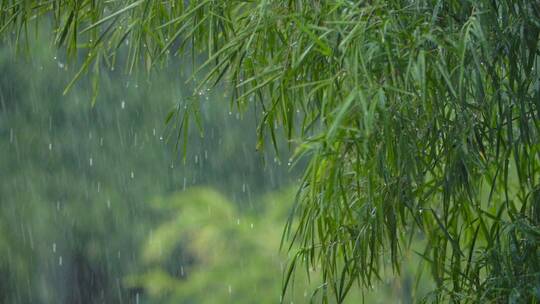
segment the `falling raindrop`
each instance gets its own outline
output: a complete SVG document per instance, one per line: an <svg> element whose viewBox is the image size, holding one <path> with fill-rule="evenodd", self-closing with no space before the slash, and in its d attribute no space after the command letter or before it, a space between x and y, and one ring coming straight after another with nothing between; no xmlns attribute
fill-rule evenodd
<svg viewBox="0 0 540 304"><path fill-rule="evenodd" d="M62 266L63 262L63 260L62 256L59 256L59 266Z"/></svg>
<svg viewBox="0 0 540 304"><path fill-rule="evenodd" d="M52 143L49 143L48 147L50 151L51 149L52 151Z"/></svg>
<svg viewBox="0 0 540 304"><path fill-rule="evenodd" d="M56 243L53 243L52 248L52 249L55 254L56 250Z"/></svg>
<svg viewBox="0 0 540 304"><path fill-rule="evenodd" d="M132 170L130 175L131 179L135 178L134 177L134 173Z"/></svg>
<svg viewBox="0 0 540 304"><path fill-rule="evenodd" d="M121 102L121 108L124 109L125 109L125 102L123 99Z"/></svg>
<svg viewBox="0 0 540 304"><path fill-rule="evenodd" d="M89 166L93 166L93 159L91 156L89 159Z"/></svg>

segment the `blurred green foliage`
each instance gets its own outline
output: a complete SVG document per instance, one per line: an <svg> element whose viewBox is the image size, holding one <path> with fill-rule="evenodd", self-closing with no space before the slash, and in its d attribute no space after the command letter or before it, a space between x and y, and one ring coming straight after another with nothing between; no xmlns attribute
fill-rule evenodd
<svg viewBox="0 0 540 304"><path fill-rule="evenodd" d="M143 247L142 263L147 270L141 275L131 277L126 280L136 287L142 286L153 303L278 303L281 291L281 275L284 265L284 257L277 254L283 225L289 205L284 203L291 200L292 195L272 195L263 200L266 212L262 213L243 214L228 200L223 196L210 189L200 188L154 200L152 206L158 210L166 211L167 217L150 235ZM308 288L298 288L292 300L303 299L304 293L308 294Z"/></svg>
<svg viewBox="0 0 540 304"><path fill-rule="evenodd" d="M85 79L64 97L62 91L75 72L69 65L54 56L54 51L45 46L31 60L4 47L0 53L0 179L0 303L91 303L132 301L137 291L124 286L123 277L139 269L139 249L150 230L164 212L150 207L148 203L153 197L183 190L193 185L206 185L219 189L244 209L257 209L252 197L289 183L288 167L273 162L273 155L265 156L254 152L255 132L250 126L254 121L248 114L241 120L212 105L223 102L223 95L218 91L207 92L204 119L206 135L202 139L194 128L192 136L194 145L183 163L164 122L166 113L182 104L189 86L170 79L182 74L180 67L172 67L165 73L137 79L115 71L101 74L102 84L98 103L91 105L92 93L91 79Z"/></svg>

